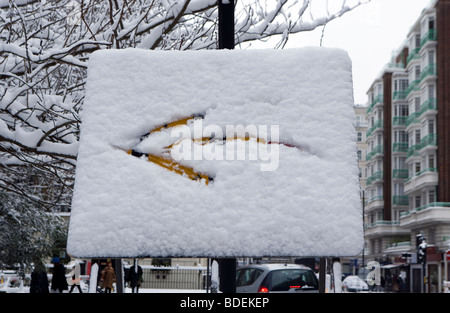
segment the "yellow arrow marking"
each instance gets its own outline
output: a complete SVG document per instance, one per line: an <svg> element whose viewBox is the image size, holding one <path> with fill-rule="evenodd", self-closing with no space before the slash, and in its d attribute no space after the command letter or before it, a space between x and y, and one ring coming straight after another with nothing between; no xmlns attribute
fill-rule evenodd
<svg viewBox="0 0 450 313"><path fill-rule="evenodd" d="M136 152L132 149L127 152L128 154L139 157L145 155L149 161L159 166L182 176L186 176L192 180L204 180L206 185L214 179L208 175L201 173L197 172L192 168L181 164L171 159L165 157L152 154L147 154ZM203 117L203 115L195 115L190 117L185 118L169 123L159 126L151 130L146 136L150 135L156 132L162 131L163 129L167 129L180 126L185 125L191 120L197 117ZM164 150L169 150L176 144L176 142L164 148Z"/></svg>
<svg viewBox="0 0 450 313"><path fill-rule="evenodd" d="M181 176L186 176L190 179L195 181L198 180L204 180L206 185L213 181L213 177L202 173L197 172L192 168L181 164L169 158L152 154L148 154L137 152L132 149L127 151L128 154L138 157L146 156L149 161ZM147 133L144 137L159 131L166 129L186 125L191 120L197 117L203 118L203 115L195 115L190 117L185 118L166 124L157 127ZM254 139L259 143L268 144L279 144L291 147L298 147L288 144L276 142L267 142L266 140L256 137L251 137L247 135L244 137L235 136L231 138L227 137L217 140L228 141L238 140L247 141ZM198 139L192 139L193 142L200 142L203 146L209 143L216 138L205 137ZM171 149L180 142L175 142L163 149L166 151Z"/></svg>

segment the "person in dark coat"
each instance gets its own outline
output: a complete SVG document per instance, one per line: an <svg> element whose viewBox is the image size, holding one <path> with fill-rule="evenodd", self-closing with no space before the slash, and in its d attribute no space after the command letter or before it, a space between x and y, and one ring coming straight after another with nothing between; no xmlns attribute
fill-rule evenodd
<svg viewBox="0 0 450 313"><path fill-rule="evenodd" d="M130 286L132 290L132 293L138 293L139 289L140 286L143 281L142 277L143 273L142 268L138 265L135 263L135 265L131 266L128 275L128 281L130 282ZM136 264L137 265L137 269L136 266Z"/></svg>
<svg viewBox="0 0 450 313"><path fill-rule="evenodd" d="M53 292L59 291L61 294L63 291L68 289L68 285L67 280L65 274L65 266L60 263L60 259L58 257L54 257L52 260L53 265L53 275L52 279L51 288Z"/></svg>
<svg viewBox="0 0 450 313"><path fill-rule="evenodd" d="M30 289L30 293L43 294L45 294L49 293L49 285L47 273L45 267L42 263L43 262L38 261L31 275Z"/></svg>

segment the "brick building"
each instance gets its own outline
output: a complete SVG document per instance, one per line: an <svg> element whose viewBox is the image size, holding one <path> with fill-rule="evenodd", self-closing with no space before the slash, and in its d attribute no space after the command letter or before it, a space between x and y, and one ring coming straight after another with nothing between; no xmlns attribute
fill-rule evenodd
<svg viewBox="0 0 450 313"><path fill-rule="evenodd" d="M442 292L442 285L445 280L450 280L450 276L442 254L449 249L450 241L450 0L434 0L422 13L410 30L404 42L388 64L374 81L368 92L368 107L367 111L368 127L366 138L368 149L366 159L367 178L365 192L366 196L365 211L366 229L365 234L368 251L368 258L387 264L385 268L396 274L401 270L407 275L406 279L409 291L420 292L422 288L422 266L416 262L416 235L423 233L428 242L426 274L427 279L426 292ZM405 259L405 252L412 256Z"/></svg>

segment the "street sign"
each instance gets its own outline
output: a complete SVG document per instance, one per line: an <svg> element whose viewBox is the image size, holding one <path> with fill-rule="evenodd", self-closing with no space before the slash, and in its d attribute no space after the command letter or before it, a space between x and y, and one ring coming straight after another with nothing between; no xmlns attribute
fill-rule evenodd
<svg viewBox="0 0 450 313"><path fill-rule="evenodd" d="M339 49L305 48L285 50L155 51L136 49L98 51L90 57L80 137L80 142L68 240L68 253L77 257L183 257L352 256L359 254L363 246L363 234L357 163L351 63L347 53Z"/></svg>

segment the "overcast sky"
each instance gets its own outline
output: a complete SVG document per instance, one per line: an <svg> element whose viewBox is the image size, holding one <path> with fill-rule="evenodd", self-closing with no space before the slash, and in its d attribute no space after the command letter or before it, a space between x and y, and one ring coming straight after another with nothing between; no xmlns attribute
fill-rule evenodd
<svg viewBox="0 0 450 313"><path fill-rule="evenodd" d="M353 63L353 72L355 99L355 104L367 104L367 98L366 93L373 81L382 69L390 60L393 51L397 50L405 39L410 29L419 17L424 8L429 4L431 0L372 0L371 2L355 9L339 19L329 23L326 27L323 42L323 46L343 48L348 51ZM313 32L303 33L292 36L285 48L315 45L320 45L322 28Z"/></svg>

